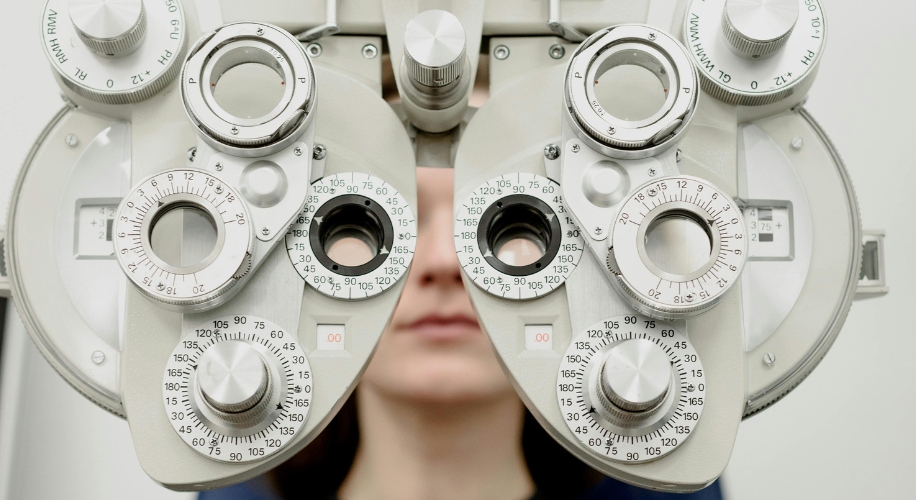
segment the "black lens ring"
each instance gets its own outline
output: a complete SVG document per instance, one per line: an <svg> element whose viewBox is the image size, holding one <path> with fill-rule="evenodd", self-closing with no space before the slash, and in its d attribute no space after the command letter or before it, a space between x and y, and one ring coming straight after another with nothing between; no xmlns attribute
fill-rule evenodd
<svg viewBox="0 0 916 500"><path fill-rule="evenodd" d="M504 274L512 276L529 276L546 269L558 253L562 238L562 230L556 213L543 201L533 196L524 194L513 194L500 199L490 205L481 217L478 224L477 239L481 254L492 268ZM548 239L544 255L533 263L523 266L515 266L507 264L497 258L492 247L493 242L489 238L489 230L495 219L507 209L518 207L520 204L530 210L541 214L545 220L549 229Z"/></svg>
<svg viewBox="0 0 916 500"><path fill-rule="evenodd" d="M344 276L360 276L370 273L383 264L388 257L393 244L394 236L393 227L389 216L378 202L364 196L352 194L346 194L332 198L319 207L313 216L309 228L309 241L313 253L321 265L336 274ZM381 230L381 244L376 256L367 263L357 266L348 266L337 263L328 256L321 241L321 226L325 218L348 205L361 208L369 213L378 223Z"/></svg>

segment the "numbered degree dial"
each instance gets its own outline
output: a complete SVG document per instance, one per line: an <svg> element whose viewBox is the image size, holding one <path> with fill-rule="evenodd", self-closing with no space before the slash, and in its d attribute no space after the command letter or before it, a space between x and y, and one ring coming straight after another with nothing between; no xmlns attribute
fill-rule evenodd
<svg viewBox="0 0 916 500"><path fill-rule="evenodd" d="M275 453L292 441L307 419L312 393L312 377L307 359L295 338L271 322L252 316L225 316L203 325L183 338L170 357L166 367L163 390L166 413L173 427L183 441L198 452L214 460L228 462L245 462L262 459Z"/></svg>
<svg viewBox="0 0 916 500"><path fill-rule="evenodd" d="M468 199L458 208L454 235L457 255L466 275L479 287L493 295L508 299L531 299L547 294L559 287L574 270L580 259L584 246L579 230L566 210L559 185L550 179L529 173L513 173L494 178L473 191Z"/></svg>
<svg viewBox="0 0 916 500"><path fill-rule="evenodd" d="M685 336L668 324L641 316L631 315L614 317L596 324L574 338L566 352L560 366L557 381L557 393L559 408L568 427L585 448L606 459L619 462L637 463L655 460L673 451L689 437L702 413L705 396L705 379L698 355Z"/></svg>
<svg viewBox="0 0 916 500"><path fill-rule="evenodd" d="M163 171L141 181L121 203L115 223L115 254L122 269L135 286L147 297L164 305L181 310L202 310L219 304L223 295L249 272L253 242L247 209L238 194L219 179L203 171L188 169Z"/></svg>
<svg viewBox="0 0 916 500"><path fill-rule="evenodd" d="M365 299L380 294L391 287L407 274L416 247L416 220L407 202L394 187L381 179L364 173L347 172L322 178L314 182L305 208L286 235L286 246L292 264L308 285L324 295L340 299L353 300Z"/></svg>
<svg viewBox="0 0 916 500"><path fill-rule="evenodd" d="M180 72L180 63L186 51L186 28L182 5L179 0L122 0L105 2L98 0L48 0L42 15L42 39L46 55L65 86L80 96L105 104L123 104L137 102L151 97L168 85Z"/></svg>
<svg viewBox="0 0 916 500"><path fill-rule="evenodd" d="M731 288L740 275L746 258L747 239L741 211L730 197L705 181L689 176L676 176L646 183L635 190L623 203L616 219L611 225L607 265L610 272L618 278L611 281L636 310L656 318L677 319L701 313L716 304Z"/></svg>

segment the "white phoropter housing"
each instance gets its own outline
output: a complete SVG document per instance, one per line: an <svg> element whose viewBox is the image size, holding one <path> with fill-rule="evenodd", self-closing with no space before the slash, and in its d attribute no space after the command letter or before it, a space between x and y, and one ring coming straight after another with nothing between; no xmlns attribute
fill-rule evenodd
<svg viewBox="0 0 916 500"><path fill-rule="evenodd" d="M208 170L170 170L153 175L139 183L121 205L118 213L116 246L119 262L132 282L148 297L164 305L186 311L210 309L230 299L228 292L262 262L268 252L279 240L280 228L286 227L305 204L309 175L308 137L302 138L314 118L315 80L311 63L300 44L290 35L276 27L259 23L235 23L205 36L191 49L182 70L181 83L183 104L203 143L196 149L194 159ZM263 117L239 118L226 111L216 100L214 91L220 79L231 69L242 64L258 64L269 67L281 76L284 92L276 106ZM173 264L156 255L153 243L153 233L162 217L172 210L194 209L205 215L217 232L212 251L198 262ZM253 225L264 228L255 236ZM255 251L255 243L263 248Z"/></svg>
<svg viewBox="0 0 916 500"><path fill-rule="evenodd" d="M166 87L179 72L187 47L187 29L182 3L178 0L149 1L137 0L48 0L43 12L41 29L44 51L55 70L59 81L78 95L103 104L126 104L148 99Z"/></svg>
<svg viewBox="0 0 916 500"><path fill-rule="evenodd" d="M420 129L442 132L467 119L448 140L456 163L456 211L470 229L481 213L472 193L492 180L530 176L562 190L555 203L508 200L528 218L527 247L538 248L551 211L565 214L561 240L576 239L576 264L524 276L487 274L533 290L504 298L470 282L491 243L472 239L465 275L472 300L503 364L533 415L574 455L602 472L652 489L695 490L718 476L727 464L739 417L764 409L797 385L823 357L844 322L861 267L859 219L850 181L827 137L797 104L809 86L824 42L813 37L824 21L818 2L769 1L760 19L740 1L693 2L685 19L677 19L687 50L683 59L662 25L605 29L578 48L559 39L517 36L535 26L529 21L506 23L502 14L521 2L510 0L496 8L469 1L453 6L466 38L443 51L422 52L423 36L405 36L407 20L417 18L414 28L440 27L447 39L457 32L454 18L368 9L359 26L382 30L394 25L389 41L408 121ZM285 252L273 248L293 223L311 239L325 219L309 218L308 190L353 175L381 178L410 204L413 200L412 168L436 137L418 133L414 149L390 106L379 98L381 39L353 36L325 38L309 48L315 64L300 82L291 61L270 51L282 44L294 60L301 46L268 25L253 26L230 41L228 28L205 38L193 49L195 82L181 78L180 92L143 93L171 77L101 97L66 77L69 61L53 62L65 45L44 44L67 96L81 107L67 109L50 124L17 181L9 218L8 261L16 307L43 353L66 379L103 406L129 417L140 462L154 479L176 490L217 487L258 475L301 449L327 424L363 369L406 280L376 281L333 273L348 263L332 261L322 270L342 291L303 285L301 273L312 269L289 263L330 250L336 235L354 236L380 257L387 248L380 211L388 211L393 227L402 221L387 199L362 214L372 222L356 231L337 223L310 253L292 232ZM242 200L250 220L251 270L199 312L183 305L184 317L123 279L111 239L118 239L116 208L136 181L167 172L204 172ZM615 217L646 185L693 180L727 198L744 216L747 246L743 272L700 308L666 324L633 312L668 318L673 297L643 306L616 276L622 230ZM153 8L176 2L107 1L125 15L94 25L92 11L101 1L75 0L55 11L54 26L73 25L65 56L99 65L109 74L143 65L142 55L155 39ZM680 270L712 261L715 235L697 207L660 212L642 233L626 234L632 267ZM280 99L294 104L258 124L222 114L215 90L229 70L248 61L268 66L289 88ZM602 71L634 65L658 80L662 104L642 119L623 119L604 100ZM423 108L410 99L403 83L441 97L474 79L481 26L466 22L478 14L491 38L490 99L475 115L465 114L462 99L446 110ZM284 371L273 367L292 356L309 365L311 396L298 397L309 411L279 409ZM569 4L563 14L577 27L645 20L614 1L581 10ZM768 75L777 87L752 98L717 92L721 69L738 86L744 75ZM571 56L590 73L574 93L598 98L570 107L567 64ZM192 193L182 193L148 215L166 220L174 209L201 208L209 201ZM801 79L786 63L812 55L791 48L804 35L819 44ZM698 394L703 410L676 422L680 394ZM226 320L232 336L198 342L196 329ZM252 4L234 12L283 24L294 20ZM685 364L702 362L702 376L682 385L675 358ZM366 201L337 192L320 203L328 211ZM775 101L773 106L736 107L683 91L681 83L744 106ZM184 434L178 413L220 435L201 444L202 428ZM409 258L389 255L377 270L393 267L403 278ZM496 217L509 215L500 195L483 203ZM294 22L311 26L319 9L298 10ZM564 413L564 401L580 396L592 404ZM99 106L87 101L122 102L146 98L142 106ZM579 367L588 372L585 386L568 391ZM296 340L288 351L269 334L274 330ZM178 263L194 250L191 236L178 247ZM307 120L320 97L323 111L314 128ZM168 409L172 398L187 393L189 406ZM196 98L190 124L179 108ZM229 373L245 375L236 385L221 385ZM189 22L206 12L187 3ZM298 424L263 431L286 417ZM197 227L184 219L183 239ZM713 5L695 24L690 15ZM492 226L510 235L505 219ZM370 284L390 288L372 296ZM44 33L52 19L47 11L41 23ZM194 373L202 364L215 368L206 374ZM308 172L313 152L320 167ZM258 446L241 445L247 434ZM688 66L700 63L700 79ZM603 323L621 321L615 332ZM650 2L650 20L660 5ZM641 383L625 383L637 372Z"/></svg>

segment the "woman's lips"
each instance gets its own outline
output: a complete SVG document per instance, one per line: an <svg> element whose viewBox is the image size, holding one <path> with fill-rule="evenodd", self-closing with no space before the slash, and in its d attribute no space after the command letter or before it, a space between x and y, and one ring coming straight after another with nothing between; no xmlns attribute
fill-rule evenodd
<svg viewBox="0 0 916 500"><path fill-rule="evenodd" d="M404 329L429 339L443 341L460 339L466 336L476 335L481 333L479 325L476 318L461 315L445 317L436 315L430 315L422 318L407 325Z"/></svg>

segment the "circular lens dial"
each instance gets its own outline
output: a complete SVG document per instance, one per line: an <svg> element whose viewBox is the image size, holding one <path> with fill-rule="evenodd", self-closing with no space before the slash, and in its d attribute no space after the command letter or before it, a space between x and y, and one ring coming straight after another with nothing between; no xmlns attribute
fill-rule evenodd
<svg viewBox="0 0 916 500"><path fill-rule="evenodd" d="M702 414L705 395L705 378L697 353L685 336L668 324L638 315L613 317L593 325L572 340L559 367L556 396L569 429L584 446L599 456L618 462L638 463L655 460L673 451L687 439Z"/></svg>
<svg viewBox="0 0 916 500"><path fill-rule="evenodd" d="M163 304L187 310L200 310L215 305L214 301L239 281L249 270L253 242L247 209L237 193L219 179L203 171L187 169L162 171L141 181L121 203L115 224L115 254L125 274L144 295ZM216 230L215 243L199 262L182 265L172 258L157 254L153 240L155 232L167 214L178 209L191 209L209 221ZM180 248L187 234L173 234L167 245Z"/></svg>
<svg viewBox="0 0 916 500"><path fill-rule="evenodd" d="M768 2L766 8L754 4L759 2L727 0L695 0L690 3L685 20L684 35L691 56L700 73L702 88L718 99L728 103L742 105L763 105L778 101L792 94L795 88L814 73L826 41L826 22L819 0L794 0L796 8L776 8L786 2ZM769 41L761 39L782 32L787 24L793 25L789 33ZM797 22L789 23L792 12L797 12ZM763 23L754 20L761 16L770 20Z"/></svg>
<svg viewBox="0 0 916 500"><path fill-rule="evenodd" d="M168 85L179 73L186 48L186 29L182 5L179 0L169 0L143 3L139 0L120 0L116 2L104 2L88 0L49 0L43 12L42 23L42 39L46 55L60 77L61 82L80 96L105 104L123 104L137 102L151 97Z"/></svg>
<svg viewBox="0 0 916 500"><path fill-rule="evenodd" d="M349 172L325 177L314 182L305 208L286 235L286 246L292 264L308 285L325 295L340 299L365 299L384 292L407 274L416 245L416 220L407 202L394 187L381 179L368 174Z"/></svg>
<svg viewBox="0 0 916 500"><path fill-rule="evenodd" d="M686 50L679 42L665 32L643 25L620 25L594 35L577 49L570 61L566 76L565 91L567 120L578 131L577 136L609 156L624 158L640 158L650 156L673 144L672 138L685 130L696 106L699 82ZM661 107L647 116L631 117L614 115L602 102L608 98L619 102L619 96L599 97L599 87L613 84L613 71L629 67L639 67L653 74L661 84ZM638 93L628 99L641 99L653 102L660 96ZM625 73L617 77L627 81L632 79ZM624 109L631 107L624 101L617 107Z"/></svg>
<svg viewBox="0 0 916 500"><path fill-rule="evenodd" d="M705 181L687 176L677 176L650 182L637 188L623 204L610 230L608 268L618 278L611 282L628 298L635 309L653 317L675 319L702 312L716 304L731 288L741 273L746 257L746 232L740 210L730 197Z"/></svg>
<svg viewBox="0 0 916 500"><path fill-rule="evenodd" d="M312 393L312 377L308 361L296 338L269 321L252 316L224 316L202 325L181 340L166 364L163 393L166 403L165 410L172 426L185 443L208 458L225 462L246 462L262 459L275 453L292 441L307 419Z"/></svg>
<svg viewBox="0 0 916 500"><path fill-rule="evenodd" d="M309 59L300 43L286 31L268 24L247 22L227 25L198 41L184 65L181 77L181 87L184 106L201 137L215 148L226 153L245 156L264 155L283 149L299 136L296 132L303 130L312 115L315 93L314 73ZM280 101L263 116L248 118L237 117L219 105L214 93L220 79L232 69L244 64L257 64L276 72L284 89ZM250 92L259 92L256 86Z"/></svg>
<svg viewBox="0 0 916 500"><path fill-rule="evenodd" d="M566 212L559 185L551 180L531 173L514 173L494 178L473 191L468 199L459 207L455 225L455 242L458 258L467 276L478 286L492 295L509 299L530 299L547 294L560 286L576 267L584 247L578 228Z"/></svg>

